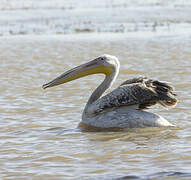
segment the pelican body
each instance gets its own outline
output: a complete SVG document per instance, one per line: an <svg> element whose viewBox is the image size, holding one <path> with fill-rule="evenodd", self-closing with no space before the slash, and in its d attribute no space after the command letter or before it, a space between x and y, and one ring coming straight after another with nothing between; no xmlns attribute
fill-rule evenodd
<svg viewBox="0 0 191 180"><path fill-rule="evenodd" d="M175 106L177 102L176 95L173 91L173 87L164 82L148 79L145 77L141 77L128 80L122 83L120 86L104 96L102 96L105 91L110 88L119 73L120 64L118 60L115 56L107 55L103 55L89 62L76 67L64 73L55 79L48 83L43 85L44 89L62 84L88 75L101 73L105 74L105 78L103 82L96 88L90 97L86 105L82 115L82 120L80 123L80 127L110 128L132 128L155 127L162 127L175 126L162 117L158 115L144 110L156 104L159 104L165 107L171 106Z"/></svg>

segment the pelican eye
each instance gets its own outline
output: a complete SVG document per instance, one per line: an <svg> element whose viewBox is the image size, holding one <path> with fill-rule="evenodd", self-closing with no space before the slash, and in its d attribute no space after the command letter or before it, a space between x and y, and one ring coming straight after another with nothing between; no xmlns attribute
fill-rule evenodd
<svg viewBox="0 0 191 180"><path fill-rule="evenodd" d="M100 57L100 61L101 59L102 61L106 59L104 57Z"/></svg>

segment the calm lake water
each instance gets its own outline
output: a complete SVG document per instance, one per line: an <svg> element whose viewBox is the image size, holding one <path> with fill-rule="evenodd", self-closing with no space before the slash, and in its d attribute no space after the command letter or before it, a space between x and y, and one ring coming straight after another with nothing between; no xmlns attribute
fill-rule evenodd
<svg viewBox="0 0 191 180"><path fill-rule="evenodd" d="M39 1L35 0L19 1L15 0L11 1L5 0L1 2L0 11L0 111L0 179L12 179L16 180L35 179L57 180L68 179L118 180L129 179L143 180L150 179L156 180L163 179L191 179L191 115L190 111L191 103L191 47L191 10L190 1L161 1L147 1L141 0L133 1L121 0L117 1L101 0L93 2L71 0L67 1L59 0L54 1L46 0ZM42 89L42 85L56 77L65 71L106 53L117 56L121 64L120 75L112 88L116 87L128 78L143 76L170 82L175 86L179 101L177 106L172 109L167 109L157 106L149 111L158 113L177 126L176 128L154 128L134 129L118 132L83 132L77 129L78 124L81 120L81 114L86 103L93 90L97 87L104 77L100 75L89 76L69 83L45 90Z"/></svg>
<svg viewBox="0 0 191 180"><path fill-rule="evenodd" d="M147 36L142 36L138 34L84 34L80 35L30 36L1 37L0 54L1 69L0 74L0 91L1 95L0 102L0 123L1 161L0 177L6 179L105 179L118 178L133 175L138 178L151 177L157 179L161 177L169 179L168 175L175 175L178 179L185 178L187 174L191 172L191 115L190 111L191 101L190 90L191 82L190 78L191 58L191 36L175 36L151 34ZM171 82L175 87L178 95L179 103L174 109L164 109L158 106L153 110L166 118L172 123L176 124L177 128L170 129L150 128L131 130L123 132L80 132L76 128L81 119L81 115L86 102L93 89L102 81L103 76L99 75L90 76L70 83L46 90L41 89L42 84L54 78L63 72L75 66L99 56L104 53L113 54L119 58L121 65L120 74L114 86L129 78L142 75Z"/></svg>

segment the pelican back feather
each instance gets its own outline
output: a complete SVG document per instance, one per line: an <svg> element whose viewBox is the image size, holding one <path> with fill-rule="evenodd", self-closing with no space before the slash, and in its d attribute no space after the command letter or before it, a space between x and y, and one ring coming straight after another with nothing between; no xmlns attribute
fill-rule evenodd
<svg viewBox="0 0 191 180"><path fill-rule="evenodd" d="M103 112L106 110L113 108L118 108L124 106L131 108L140 109L140 110L149 108L150 107L158 103L165 107L173 106L177 104L177 99L175 98L176 94L173 92L174 88L168 84L168 83L155 80L148 79L145 77L138 77L140 78L136 78L128 80L122 83L120 86L110 93L104 96L92 103L90 107L88 109L88 113L93 114L95 114Z"/></svg>

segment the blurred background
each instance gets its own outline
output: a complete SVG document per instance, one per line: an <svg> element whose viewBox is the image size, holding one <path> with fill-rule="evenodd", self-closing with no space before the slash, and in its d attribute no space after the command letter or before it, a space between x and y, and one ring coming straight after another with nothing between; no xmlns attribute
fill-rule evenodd
<svg viewBox="0 0 191 180"><path fill-rule="evenodd" d="M191 0L167 0L169 1L161 0L98 0L94 1L84 0L76 1L78 0L40 0L42 1L34 0L1 0L0 5L0 35L37 34L64 34L86 32L120 32L155 31L190 31L191 15Z"/></svg>

